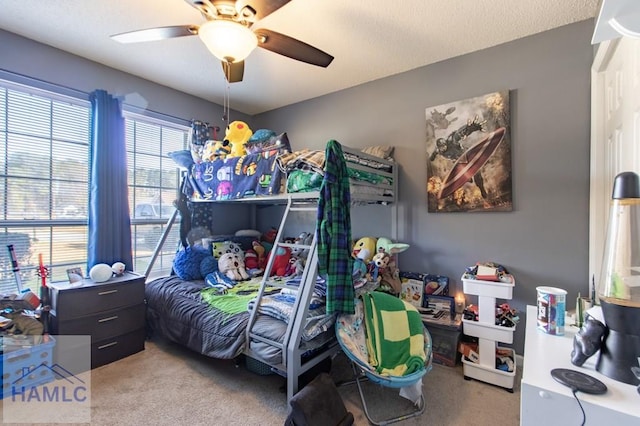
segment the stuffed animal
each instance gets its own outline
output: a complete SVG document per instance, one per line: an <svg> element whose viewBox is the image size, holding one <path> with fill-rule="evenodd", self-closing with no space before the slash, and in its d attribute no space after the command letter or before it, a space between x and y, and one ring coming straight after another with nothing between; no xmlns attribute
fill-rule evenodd
<svg viewBox="0 0 640 426"><path fill-rule="evenodd" d="M248 140L245 146L247 153L251 154L258 153L262 152L267 145L268 147L269 140L277 135L274 131L267 129L258 129Z"/></svg>
<svg viewBox="0 0 640 426"><path fill-rule="evenodd" d="M252 245L253 249L257 255L258 261L258 268L260 269L264 269L266 265L266 257L265 253L266 251L264 247L258 240L253 240Z"/></svg>
<svg viewBox="0 0 640 426"><path fill-rule="evenodd" d="M230 144L230 152L228 157L237 157L244 156L246 153L245 145L251 137L253 133L247 124L241 121L234 121L229 124L226 130L224 141Z"/></svg>
<svg viewBox="0 0 640 426"><path fill-rule="evenodd" d="M382 251L387 253L392 256L393 255L403 252L409 248L409 244L403 243L393 243L390 239L385 237L380 237L382 238L378 238L376 245L377 249L376 251L378 252Z"/></svg>
<svg viewBox="0 0 640 426"><path fill-rule="evenodd" d="M373 257L371 261L373 263L374 263L380 273L384 272L388 266L391 259L388 253L384 252L377 252Z"/></svg>
<svg viewBox="0 0 640 426"><path fill-rule="evenodd" d="M369 252L369 256L363 260L368 264L372 260L372 256L376 253L376 238L372 237L364 237L357 240L352 249L352 256L354 259L358 257L358 253L363 249L367 249Z"/></svg>
<svg viewBox="0 0 640 426"><path fill-rule="evenodd" d="M364 259L369 257L369 249L363 249L359 251L359 252L353 264L352 275L354 281L358 279L365 278L367 273L367 265Z"/></svg>
<svg viewBox="0 0 640 426"><path fill-rule="evenodd" d="M371 260L368 264L367 273L367 281L374 282L381 283L382 275L387 267L390 260L389 254L383 252L379 252L374 255Z"/></svg>
<svg viewBox="0 0 640 426"><path fill-rule="evenodd" d="M401 292L402 288L402 282L401 282L399 269L397 267L393 256L389 256L389 261L386 268L382 271L381 276L381 286L390 287L393 293L398 294Z"/></svg>
<svg viewBox="0 0 640 426"><path fill-rule="evenodd" d="M296 238L292 241L296 244L306 245L310 246L313 239L313 235L307 232L303 232ZM309 253L309 249L297 247L292 248L292 256L294 256L302 259L306 259Z"/></svg>
<svg viewBox="0 0 640 426"><path fill-rule="evenodd" d="M247 280L250 278L248 273L247 273L244 261L238 254L230 253L224 253L218 260L218 265L219 271L232 280L237 281Z"/></svg>
<svg viewBox="0 0 640 426"><path fill-rule="evenodd" d="M200 246L189 246L182 250L178 251L174 257L173 268L180 279L187 280L193 280L202 279L203 277L200 270L200 266L203 259L210 256L210 252L205 248Z"/></svg>
<svg viewBox="0 0 640 426"><path fill-rule="evenodd" d="M286 276L287 267L288 267L291 256L291 250L287 247L278 247L275 254L273 249L270 253L270 256L275 255L272 267L270 276L276 275L279 276Z"/></svg>
<svg viewBox="0 0 640 426"><path fill-rule="evenodd" d="M356 290L362 287L367 284L368 280L368 270L367 265L364 259L369 257L369 253L368 249L363 249L359 251L358 256L354 261L352 272L353 285Z"/></svg>
<svg viewBox="0 0 640 426"><path fill-rule="evenodd" d="M249 270L255 270L259 269L259 259L257 254L255 250L253 249L249 249L245 251L245 257L244 259L246 268Z"/></svg>
<svg viewBox="0 0 640 426"><path fill-rule="evenodd" d="M229 141L222 141L208 140L205 145L202 152L201 157L203 161L213 162L217 159L225 159L231 152L231 147Z"/></svg>
<svg viewBox="0 0 640 426"><path fill-rule="evenodd" d="M244 259L244 252L240 246L240 245L231 241L224 241L220 242L212 242L212 253L215 258L219 260L222 255L228 253L238 254L242 258Z"/></svg>

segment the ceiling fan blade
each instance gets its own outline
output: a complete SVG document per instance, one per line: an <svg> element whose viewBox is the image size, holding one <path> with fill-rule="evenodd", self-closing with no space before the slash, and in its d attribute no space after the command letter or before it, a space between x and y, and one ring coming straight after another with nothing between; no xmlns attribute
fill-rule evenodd
<svg viewBox="0 0 640 426"><path fill-rule="evenodd" d="M274 12L291 1L292 0L237 0L236 3L236 9L241 13L244 8L248 6L254 11L256 20L260 20Z"/></svg>
<svg viewBox="0 0 640 426"><path fill-rule="evenodd" d="M182 25L180 26L170 26L153 28L128 32L112 35L111 38L121 43L132 43L162 40L172 38L187 36L198 35L198 25Z"/></svg>
<svg viewBox="0 0 640 426"><path fill-rule="evenodd" d="M222 61L221 63L225 77L229 83L241 82L243 78L244 70L244 61L234 62L226 62Z"/></svg>
<svg viewBox="0 0 640 426"><path fill-rule="evenodd" d="M308 44L293 38L277 32L265 29L259 29L254 31L258 38L258 46L278 54L303 62L323 67L327 67L332 61L334 57Z"/></svg>

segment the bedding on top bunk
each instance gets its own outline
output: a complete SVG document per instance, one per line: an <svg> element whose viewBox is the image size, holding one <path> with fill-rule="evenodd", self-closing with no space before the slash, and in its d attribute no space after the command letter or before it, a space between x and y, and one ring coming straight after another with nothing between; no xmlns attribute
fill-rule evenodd
<svg viewBox="0 0 640 426"><path fill-rule="evenodd" d="M191 188L189 195L192 200L210 201L227 200L269 195L277 195L285 192L290 193L317 191L321 187L324 171L324 151L304 149L292 152L285 150L254 153L239 157L230 157L195 163L190 166ZM357 164L369 167L371 171L348 167L352 194L392 196L392 179L387 176L379 175L377 171L390 172L391 168L388 164L369 157L365 158L351 153L344 153L347 164ZM369 147L362 151L386 159L391 159L392 147Z"/></svg>
<svg viewBox="0 0 640 426"><path fill-rule="evenodd" d="M262 153L257 153L206 162L196 163L191 166L192 185L194 186L192 199L198 200L226 200L265 195L276 195L281 192L284 174L278 165L276 156L267 156Z"/></svg>
<svg viewBox="0 0 640 426"><path fill-rule="evenodd" d="M324 170L325 152L317 150L301 150L279 156L278 160L282 168L287 174L287 182L286 189L288 193L315 191L319 190L323 180ZM391 168L388 164L368 158L364 158L350 153L344 153L347 164L347 171L349 175L351 190L352 194L373 195L393 195L391 190L377 185L385 185L392 186L392 178L378 174L376 170L389 172ZM373 169L373 172L349 167L349 163L364 165Z"/></svg>

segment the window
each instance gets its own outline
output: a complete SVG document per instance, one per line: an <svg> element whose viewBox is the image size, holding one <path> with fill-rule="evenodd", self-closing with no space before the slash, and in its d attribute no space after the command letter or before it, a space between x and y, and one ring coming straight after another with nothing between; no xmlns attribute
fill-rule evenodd
<svg viewBox="0 0 640 426"><path fill-rule="evenodd" d="M8 249L12 244L18 261L22 286L37 291L40 282L37 273L39 258L50 267L51 281L67 280L66 270L73 267L86 268L87 248L87 212L90 105L85 96L73 97L14 83L0 79L0 209L0 293L12 293L16 291L16 281Z"/></svg>
<svg viewBox="0 0 640 426"><path fill-rule="evenodd" d="M132 242L134 266L136 271L144 274L156 247L167 227L168 222L175 210L173 203L179 195L180 174L176 164L165 154L169 152L183 150L187 145L190 127L133 113L127 112L125 116L125 129L127 149L129 202L132 225ZM172 266L174 254L179 243L179 223L180 215L176 215L175 220L157 257L148 278L169 272Z"/></svg>
<svg viewBox="0 0 640 426"><path fill-rule="evenodd" d="M16 292L18 274L23 287L37 291L40 284L38 269L40 256L49 269L51 281L67 281L67 269L80 268L86 275L87 249L87 226L89 179L89 157L91 106L87 95L26 78L11 76L7 80L0 78L0 209L0 294ZM186 148L189 131L187 123L179 124L141 114L125 112L125 122L128 163L129 199L132 228L132 244L135 270L144 273L153 256L154 250L175 210L173 206L180 178L177 167L166 153ZM179 240L179 214L154 265L151 275L169 272ZM20 270L14 273L8 245L13 246Z"/></svg>

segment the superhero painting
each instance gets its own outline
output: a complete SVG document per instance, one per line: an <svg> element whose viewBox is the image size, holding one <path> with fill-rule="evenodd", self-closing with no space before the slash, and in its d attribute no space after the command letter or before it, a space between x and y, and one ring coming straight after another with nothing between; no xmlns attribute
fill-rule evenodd
<svg viewBox="0 0 640 426"><path fill-rule="evenodd" d="M509 92L505 90L426 109L426 145L428 212L512 211L512 191Z"/></svg>

